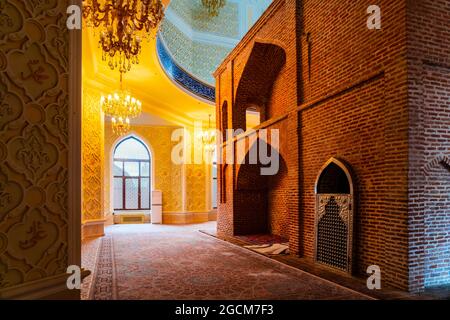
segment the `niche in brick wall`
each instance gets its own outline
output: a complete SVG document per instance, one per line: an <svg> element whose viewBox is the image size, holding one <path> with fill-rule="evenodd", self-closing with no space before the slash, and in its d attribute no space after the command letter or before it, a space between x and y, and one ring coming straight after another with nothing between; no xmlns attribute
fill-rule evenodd
<svg viewBox="0 0 450 320"><path fill-rule="evenodd" d="M284 212L288 211L278 207L285 205L285 202L281 203L276 197L285 184L284 182L287 176L287 167L283 158L275 148L261 140L257 141L248 152L243 163L238 167L236 184L234 195L234 208L233 212L234 230L235 235L275 234L283 237L287 232L279 232L279 230L273 230L272 225L279 220L283 220ZM279 169L276 175L261 175L261 168L268 167L258 163L253 165L252 154L257 154L259 148L267 148L269 154L272 159L279 158ZM277 201L278 206L273 206L273 201Z"/></svg>
<svg viewBox="0 0 450 320"><path fill-rule="evenodd" d="M345 163L333 158L324 165L318 177L316 184L316 204L315 227L315 261L319 263L340 271L351 274L352 264L353 213L354 194L353 181L350 170Z"/></svg>

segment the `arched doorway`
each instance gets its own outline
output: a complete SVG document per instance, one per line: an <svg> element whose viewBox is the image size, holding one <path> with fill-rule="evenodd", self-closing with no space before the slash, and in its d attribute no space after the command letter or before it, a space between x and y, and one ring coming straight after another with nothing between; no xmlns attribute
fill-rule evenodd
<svg viewBox="0 0 450 320"><path fill-rule="evenodd" d="M150 211L151 207L152 175L152 166L151 155L149 149L143 141L133 136L129 136L121 140L114 149L113 158L113 185L113 206L114 212L145 211Z"/></svg>
<svg viewBox="0 0 450 320"><path fill-rule="evenodd" d="M349 168L342 162L333 158L324 165L316 181L316 205L315 228L315 260L316 262L338 270L346 272L350 274L352 269L352 253L354 194L353 181Z"/></svg>

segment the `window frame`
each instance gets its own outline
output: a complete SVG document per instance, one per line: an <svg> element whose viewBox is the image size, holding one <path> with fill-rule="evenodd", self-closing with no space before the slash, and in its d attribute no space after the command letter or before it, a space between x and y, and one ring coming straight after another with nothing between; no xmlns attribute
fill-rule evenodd
<svg viewBox="0 0 450 320"><path fill-rule="evenodd" d="M116 208L115 202L113 199L113 208L115 212L134 211L151 211L152 202L151 196L152 186L152 170L151 155L149 150L145 143L139 139L135 137L131 136L120 141L116 146L114 150L112 162L113 168L113 189L115 190L115 187L116 179L122 179L122 184L121 188L122 192L122 208ZM133 139L141 144L146 150L148 155L148 159L120 158L116 158L116 152L118 147L130 139ZM138 184L137 192L137 196L138 208L127 208L126 199L127 192L126 188L126 184L127 180L137 180ZM149 207L142 207L142 179L148 179L149 189ZM125 163L138 163L139 171L139 176L127 176L125 172ZM119 162L122 164L121 175L116 175L114 172L114 165ZM148 164L148 175L142 175L142 166L143 162ZM113 197L115 192L114 190Z"/></svg>
<svg viewBox="0 0 450 320"><path fill-rule="evenodd" d="M218 187L219 189L218 182L219 167L216 159L212 164L212 170L211 174L212 176L211 195L211 206L213 210L217 210L218 208L219 203L218 198ZM214 184L215 186L216 193L214 195ZM216 199L215 202L215 207L214 204L214 198ZM214 172L215 170L215 174L214 176Z"/></svg>

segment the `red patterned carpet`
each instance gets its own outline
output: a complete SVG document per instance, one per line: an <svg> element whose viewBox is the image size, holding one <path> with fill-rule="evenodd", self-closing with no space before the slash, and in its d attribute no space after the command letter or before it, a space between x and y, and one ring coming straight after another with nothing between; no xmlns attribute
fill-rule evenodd
<svg viewBox="0 0 450 320"><path fill-rule="evenodd" d="M295 269L231 244L221 241L197 231L214 225L180 226L162 226L144 225L126 226L120 225L109 228L107 236L103 238L98 253L97 264L89 294L89 299L152 300L168 299L172 300L235 299L274 299L368 299L368 297Z"/></svg>

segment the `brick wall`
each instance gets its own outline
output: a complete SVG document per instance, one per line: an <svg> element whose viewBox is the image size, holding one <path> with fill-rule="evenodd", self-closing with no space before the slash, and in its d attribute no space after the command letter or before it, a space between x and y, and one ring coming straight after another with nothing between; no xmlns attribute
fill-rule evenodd
<svg viewBox="0 0 450 320"><path fill-rule="evenodd" d="M300 213L301 211L302 241L299 245L304 256L313 258L314 240L314 219L315 209L314 184L320 169L325 162L332 157L343 160L350 165L355 175L356 201L354 243L354 273L364 275L368 266L377 265L381 267L384 283L406 289L408 281L407 216L407 175L406 171L408 156L407 142L408 126L407 100L406 43L405 33L406 5L403 1L377 1L382 11L382 30L369 30L366 26L368 6L374 3L367 1L324 1L304 0L302 8L303 15L301 25L304 34L301 41L301 70L303 102L300 106L299 134L299 158L301 174L300 183L302 187Z"/></svg>
<svg viewBox="0 0 450 320"><path fill-rule="evenodd" d="M382 9L382 30L369 30L366 25L368 15L365 11L373 2L364 0L297 1L287 0L274 2L255 26L219 68L216 74L219 93L218 106L227 98L229 121L233 120L233 114L242 113L239 94L240 84L251 85L246 67L251 59L255 41L277 45L285 51L286 61L280 72L273 80L269 92L262 92L267 119L260 128L281 128L282 155L288 169L275 179L278 188L267 193L270 232L288 235L292 253L313 259L314 249L315 183L321 167L333 156L349 164L355 176L356 199L354 243L354 272L362 276L370 265L380 265L384 284L414 291L425 283L441 283L449 264L446 254L441 260L433 260L433 248L449 249L446 241L448 202L445 197L448 192L447 168L441 165L442 155L448 155L449 128L448 107L450 45L441 40L450 26L450 1L405 1L381 0L377 3ZM238 174L235 170L224 185L231 196L226 203L245 196L233 187ZM219 207L219 216L235 218L246 208L228 205ZM439 156L438 166L439 174L431 173L427 179L423 170L427 162ZM251 73L251 79L256 83L265 77L264 67ZM219 230L233 235L232 227L219 224ZM428 268L433 276L425 277L423 273ZM428 33L425 38L421 32L419 25ZM430 212L425 220L425 207ZM426 39L426 51L421 44ZM425 251L425 239L430 241ZM425 193L425 184L431 189Z"/></svg>
<svg viewBox="0 0 450 320"><path fill-rule="evenodd" d="M450 39L447 34L450 27L450 0L419 0L417 1L408 1L408 47L409 81L410 92L409 97L410 136L409 153L409 197L410 263L409 286L410 291L423 291L426 287L450 283L450 261L449 228L450 196L449 183L450 171L447 165L450 154L450 104L449 100L450 84Z"/></svg>

